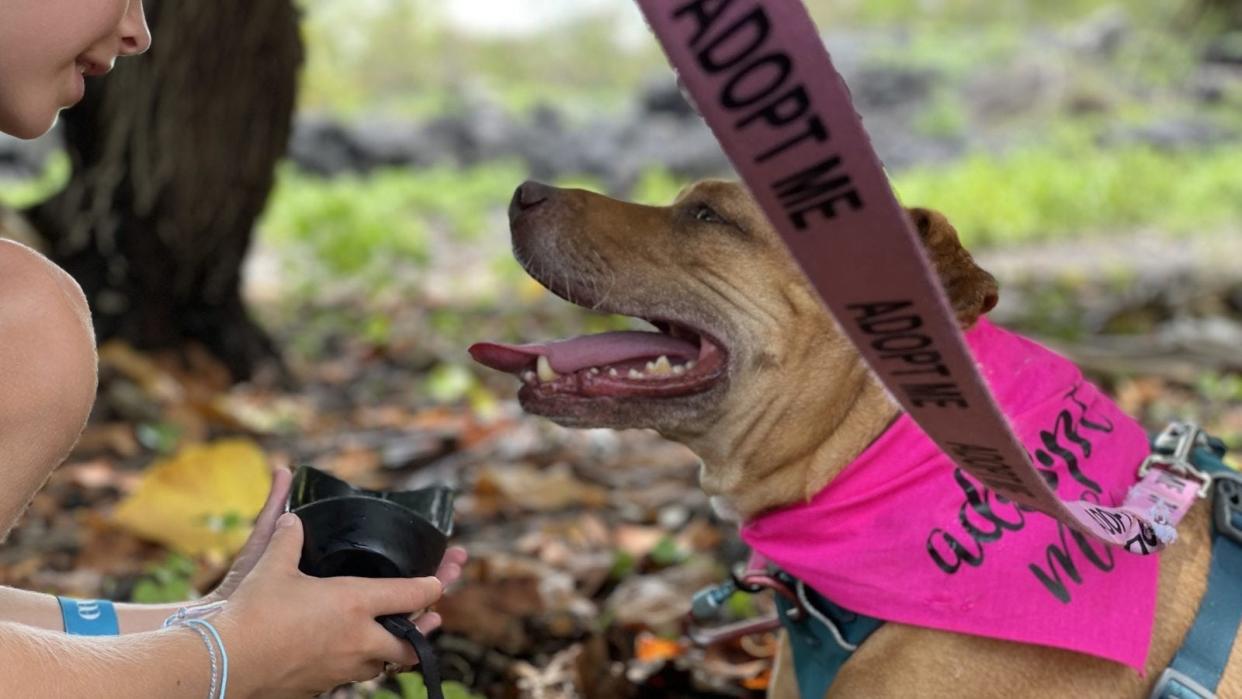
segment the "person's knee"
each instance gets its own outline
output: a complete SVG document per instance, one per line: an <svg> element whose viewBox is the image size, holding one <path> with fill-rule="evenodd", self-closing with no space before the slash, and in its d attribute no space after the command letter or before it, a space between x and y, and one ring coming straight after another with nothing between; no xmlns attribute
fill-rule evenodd
<svg viewBox="0 0 1242 699"><path fill-rule="evenodd" d="M20 508L53 468L67 455L80 433L89 414L96 387L96 357L88 304L79 286L69 275L32 249L10 241L0 240L0 454L0 475L7 485L0 494L0 537L14 506ZM18 496L16 505L7 501L9 491Z"/></svg>

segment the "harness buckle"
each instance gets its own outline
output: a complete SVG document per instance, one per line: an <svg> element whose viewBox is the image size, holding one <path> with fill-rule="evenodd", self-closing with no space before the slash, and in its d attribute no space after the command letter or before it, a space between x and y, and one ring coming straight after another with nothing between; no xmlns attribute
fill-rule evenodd
<svg viewBox="0 0 1242 699"><path fill-rule="evenodd" d="M1172 422L1157 436L1152 453L1146 457L1138 470L1138 477L1143 478L1153 467L1168 471L1178 476L1195 480L1201 483L1196 496L1202 498L1207 496L1212 483L1212 475L1196 467L1191 460L1191 455L1197 446L1212 448L1205 433L1196 424L1189 422Z"/></svg>
<svg viewBox="0 0 1242 699"><path fill-rule="evenodd" d="M1217 533L1238 545L1242 545L1242 474L1231 473L1218 473L1215 477L1215 485L1213 494L1214 506L1214 522Z"/></svg>
<svg viewBox="0 0 1242 699"><path fill-rule="evenodd" d="M1208 689L1178 670L1168 667L1163 671L1149 695L1149 699L1217 699L1216 693Z"/></svg>

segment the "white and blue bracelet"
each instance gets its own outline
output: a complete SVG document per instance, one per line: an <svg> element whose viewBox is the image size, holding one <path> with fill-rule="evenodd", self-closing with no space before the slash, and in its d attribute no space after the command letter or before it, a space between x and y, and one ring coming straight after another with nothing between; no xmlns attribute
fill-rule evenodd
<svg viewBox="0 0 1242 699"><path fill-rule="evenodd" d="M57 597L61 611L65 632L71 635L90 636L112 636L119 635L119 625L113 602L106 600L80 600L64 597Z"/></svg>
<svg viewBox="0 0 1242 699"><path fill-rule="evenodd" d="M204 618L218 612L225 605L222 601L193 607L182 607L164 621L163 627L185 626L192 629L198 634L208 650L211 666L211 676L208 699L226 699L229 666L228 657L222 638L214 626Z"/></svg>

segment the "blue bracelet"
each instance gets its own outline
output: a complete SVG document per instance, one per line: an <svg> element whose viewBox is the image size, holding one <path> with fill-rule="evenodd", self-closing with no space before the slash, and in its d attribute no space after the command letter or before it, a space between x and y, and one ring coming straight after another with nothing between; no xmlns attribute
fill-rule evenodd
<svg viewBox="0 0 1242 699"><path fill-rule="evenodd" d="M195 618L191 618L179 623L183 625L198 629L204 629L208 631L218 647L221 658L221 676L219 684L219 693L217 699L225 699L227 690L228 674L228 656L222 640L219 634L215 628L210 622L203 619Z"/></svg>
<svg viewBox="0 0 1242 699"><path fill-rule="evenodd" d="M63 597L58 597L66 633L73 635L88 636L112 636L119 635L119 625L113 602L106 600L79 600Z"/></svg>

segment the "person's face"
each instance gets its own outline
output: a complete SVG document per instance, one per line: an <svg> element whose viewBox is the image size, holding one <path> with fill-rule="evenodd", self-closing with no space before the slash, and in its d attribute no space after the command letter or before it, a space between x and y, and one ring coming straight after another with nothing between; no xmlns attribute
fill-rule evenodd
<svg viewBox="0 0 1242 699"><path fill-rule="evenodd" d="M0 0L0 131L22 138L35 138L51 128L60 109L75 105L84 95L84 76L102 75L110 70L117 57L142 53L149 47L151 40L140 0Z"/></svg>

